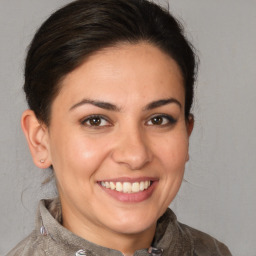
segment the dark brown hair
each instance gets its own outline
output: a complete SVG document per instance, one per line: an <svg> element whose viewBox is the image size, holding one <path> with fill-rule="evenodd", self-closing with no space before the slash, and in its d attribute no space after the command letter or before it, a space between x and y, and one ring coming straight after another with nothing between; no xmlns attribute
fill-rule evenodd
<svg viewBox="0 0 256 256"><path fill-rule="evenodd" d="M44 22L35 35L31 43L27 56L25 68L25 80L24 89L29 106L35 113L39 120L48 125L50 124L51 106L61 87L61 82L64 77L84 62L87 57L104 48L123 42L136 43L142 41L148 42L156 46L174 59L180 68L184 79L185 93L185 116L188 118L193 100L194 83L196 74L196 63L193 48L184 35L182 27L174 17L167 11L152 2L145 0L77 0L67 5L54 13Z"/></svg>

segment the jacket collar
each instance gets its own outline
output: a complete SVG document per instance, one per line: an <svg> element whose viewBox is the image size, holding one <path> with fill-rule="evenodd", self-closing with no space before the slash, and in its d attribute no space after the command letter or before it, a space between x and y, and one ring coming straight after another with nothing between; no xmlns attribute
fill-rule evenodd
<svg viewBox="0 0 256 256"><path fill-rule="evenodd" d="M57 198L52 200L41 200L39 204L36 226L37 231L42 235L50 236L53 241L63 247L67 248L69 251L76 252L82 249L89 255L100 255L123 256L123 254L119 251L100 246L75 235L61 225L61 205L59 199ZM180 232L177 220L175 214L168 208L162 217L158 220L155 237L152 243L152 247L148 249L143 249L136 251L134 255L141 256L147 256L151 255L153 256L170 255L169 252L176 252L178 244L186 247L186 244L190 244L185 237L180 237ZM168 254L164 253L168 252Z"/></svg>

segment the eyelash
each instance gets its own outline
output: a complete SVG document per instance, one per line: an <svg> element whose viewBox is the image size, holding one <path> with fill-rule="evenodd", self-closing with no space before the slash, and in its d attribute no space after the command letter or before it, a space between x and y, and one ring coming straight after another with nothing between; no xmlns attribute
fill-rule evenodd
<svg viewBox="0 0 256 256"><path fill-rule="evenodd" d="M160 126L162 127L174 125L177 121L177 120L172 117L172 116L164 114L158 114L154 116L149 119L146 123L149 123L151 120L151 122L152 124L146 124L149 126ZM152 122L155 118L155 121L157 121L156 119L163 119L161 120L166 123L163 124L162 123L160 124L154 124ZM165 121L163 120L166 119Z"/></svg>
<svg viewBox="0 0 256 256"><path fill-rule="evenodd" d="M104 127L111 126L111 122L105 117L101 115L92 115L88 117L87 118L82 120L81 123L82 125L95 128L99 128ZM100 123L98 126L97 123L94 125L91 123L92 124L87 124L85 123L95 120L97 119L101 122ZM102 121L104 121L108 123L109 124L101 125Z"/></svg>
<svg viewBox="0 0 256 256"><path fill-rule="evenodd" d="M112 126L112 123L105 117L101 115L91 115L82 120L81 123L82 125L97 129L97 128L106 127ZM172 116L164 114L157 114L157 115L150 117L150 118L146 123L147 126L158 126L162 127L174 125L177 121L177 120L172 117ZM154 124L153 122L157 122L159 121L163 123L158 124L156 123ZM92 121L97 121L93 124L87 122L94 122ZM108 124L103 124L102 126L102 122L106 122ZM96 122L99 121L99 123ZM148 123L151 122L151 124Z"/></svg>

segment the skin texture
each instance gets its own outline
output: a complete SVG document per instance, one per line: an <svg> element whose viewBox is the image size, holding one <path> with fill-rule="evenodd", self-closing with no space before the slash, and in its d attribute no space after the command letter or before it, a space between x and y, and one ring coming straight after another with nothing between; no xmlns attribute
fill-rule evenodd
<svg viewBox="0 0 256 256"><path fill-rule="evenodd" d="M137 44L123 44L110 48L105 49L93 55L78 68L66 76L62 83L62 89L52 104L51 121L49 128L39 123L31 110L25 111L22 118L22 127L27 138L34 162L39 168L46 168L53 164L63 209L63 225L74 233L97 244L122 251L126 255L132 255L135 250L149 247L154 235L157 220L165 211L179 190L183 177L185 164L188 159L188 152L189 136L193 127L193 120L186 121L184 115L185 96L182 75L175 61L156 47L142 42ZM122 197L112 196L100 185L100 181L121 180L131 180L149 179L154 181L149 194L145 192L142 197L127 194ZM40 163L40 159L45 159L44 163ZM96 115L93 120L90 115Z"/></svg>

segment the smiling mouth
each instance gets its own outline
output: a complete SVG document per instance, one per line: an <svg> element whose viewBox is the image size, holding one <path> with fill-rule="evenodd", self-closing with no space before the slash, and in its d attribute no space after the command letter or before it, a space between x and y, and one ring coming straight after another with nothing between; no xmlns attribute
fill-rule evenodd
<svg viewBox="0 0 256 256"><path fill-rule="evenodd" d="M152 185L153 181L147 180L146 181L134 182L118 182L104 181L100 182L100 185L103 187L111 190L120 192L125 193L137 193L146 190Z"/></svg>

